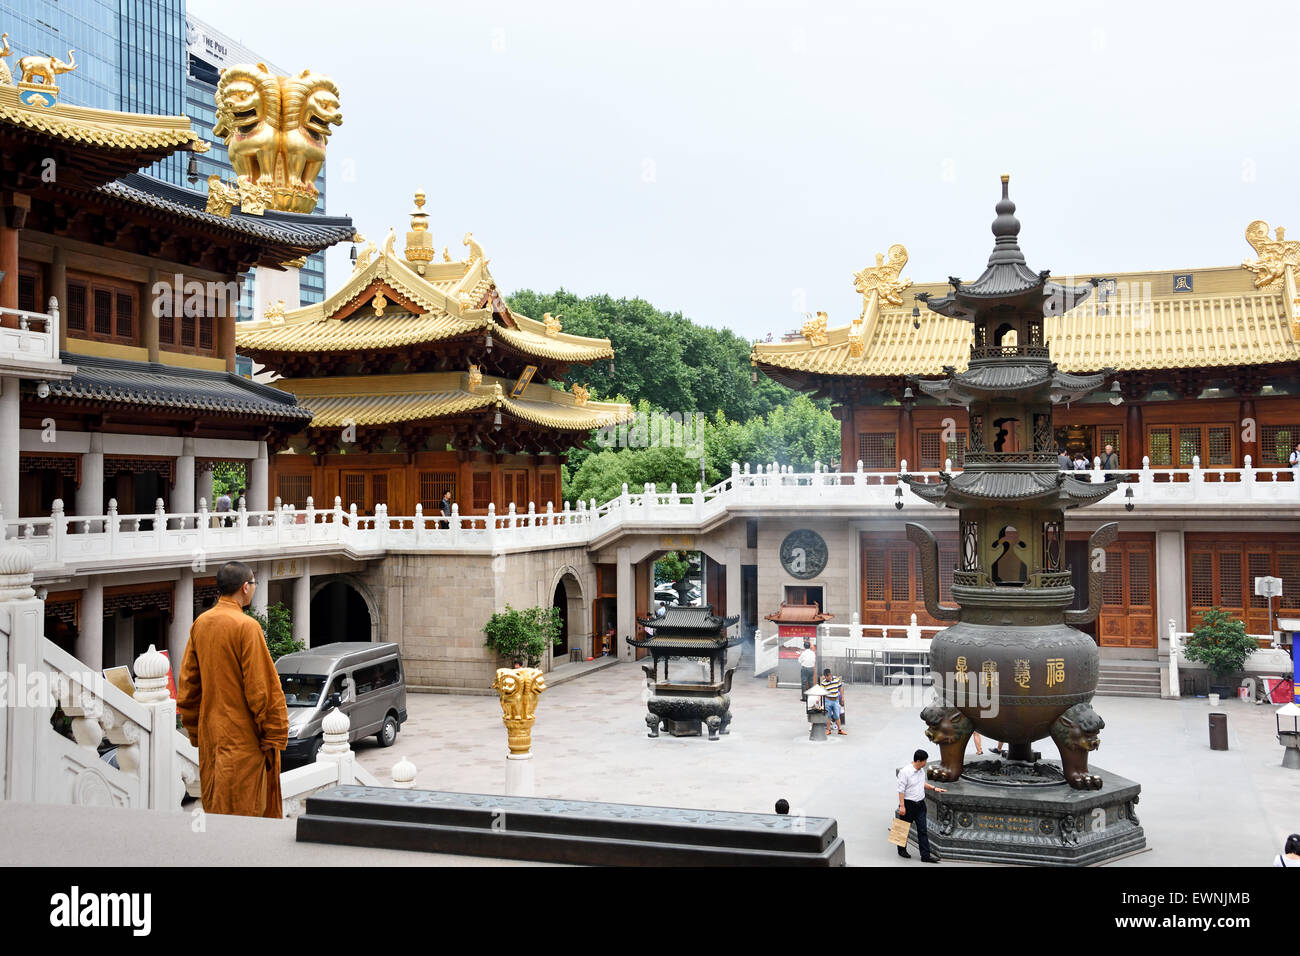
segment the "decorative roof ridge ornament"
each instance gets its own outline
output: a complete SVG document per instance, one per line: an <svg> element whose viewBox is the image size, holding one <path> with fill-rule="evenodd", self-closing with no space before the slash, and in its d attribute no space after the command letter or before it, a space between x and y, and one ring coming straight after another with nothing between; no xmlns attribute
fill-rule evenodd
<svg viewBox="0 0 1300 956"><path fill-rule="evenodd" d="M585 406L588 402L590 398L590 392L588 388L574 383L572 389L575 405L580 406Z"/></svg>
<svg viewBox="0 0 1300 956"><path fill-rule="evenodd" d="M273 324L281 324L285 321L286 307L285 299L281 298L277 304L268 306L264 313L263 318Z"/></svg>
<svg viewBox="0 0 1300 956"><path fill-rule="evenodd" d="M800 334L814 346L825 346L828 341L827 329L828 321L828 313L819 310L814 318L811 313L804 313L807 320L801 328Z"/></svg>
<svg viewBox="0 0 1300 956"><path fill-rule="evenodd" d="M4 59L11 55L12 51L8 41L9 33L0 34L0 46L4 47L0 51L0 85L4 85L11 86L15 85L9 68Z"/></svg>
<svg viewBox="0 0 1300 956"><path fill-rule="evenodd" d="M468 370L468 376L467 380L469 389L472 390L482 385L483 378L480 366L476 364L470 364Z"/></svg>
<svg viewBox="0 0 1300 956"><path fill-rule="evenodd" d="M543 313L543 320L545 327L545 333L548 338L555 338L562 330L562 325L560 321L561 316L553 316L548 312Z"/></svg>
<svg viewBox="0 0 1300 956"><path fill-rule="evenodd" d="M21 74L20 80L15 84L8 69L0 58L0 65L4 71L0 76L0 81L7 85L16 85L19 92L19 100L26 106L48 108L55 107L60 90L54 79L57 74L71 72L77 68L74 50L69 50L68 61L63 61L54 56L36 54L23 57L16 62ZM10 50L6 33L3 38L4 50L0 57L9 56Z"/></svg>
<svg viewBox="0 0 1300 956"><path fill-rule="evenodd" d="M428 229L429 214L423 211L426 200L426 194L422 188L418 188L414 195L415 208L410 214L410 229L406 234L405 260L416 265L419 274L424 275L425 265L434 259L435 249L432 236Z"/></svg>
<svg viewBox="0 0 1300 956"><path fill-rule="evenodd" d="M1245 238L1258 254L1255 261L1243 260L1242 267L1255 275L1254 284L1256 288L1272 287L1282 280L1288 267L1300 267L1300 241L1285 239L1285 227L1277 226L1274 239L1269 237L1269 224L1263 220L1254 220L1246 227Z"/></svg>
<svg viewBox="0 0 1300 956"><path fill-rule="evenodd" d="M304 70L294 77L274 76L263 63L231 65L222 71L214 96L217 111L212 133L223 138L243 196L245 184L268 192L270 197L264 205L277 211L311 213L320 197L315 182L323 166L331 127L342 123L338 88L329 77Z"/></svg>
<svg viewBox="0 0 1300 956"><path fill-rule="evenodd" d="M368 266L378 253L378 248L374 242L366 240L362 234L358 232L354 236L354 242L365 244L359 252L353 267L353 276L362 271Z"/></svg>
<svg viewBox="0 0 1300 956"><path fill-rule="evenodd" d="M463 239L463 244L470 249L470 256L466 264L472 266L476 261L481 261L485 269L488 261L480 244L473 239L472 232L467 232Z"/></svg>
<svg viewBox="0 0 1300 956"><path fill-rule="evenodd" d="M240 200L239 190L236 186L224 183L221 179L219 174L213 173L207 178L208 194L206 205L206 212L225 218L229 218L233 208Z"/></svg>

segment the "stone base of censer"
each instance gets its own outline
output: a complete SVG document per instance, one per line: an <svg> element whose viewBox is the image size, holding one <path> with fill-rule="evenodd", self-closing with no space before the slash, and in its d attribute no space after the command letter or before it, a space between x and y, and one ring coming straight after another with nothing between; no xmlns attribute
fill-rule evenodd
<svg viewBox="0 0 1300 956"><path fill-rule="evenodd" d="M1032 763L993 757L966 762L960 780L936 784L945 788L945 793L926 792L928 832L931 845L941 859L1025 865L1080 866L1100 864L1144 849L1147 843L1136 812L1141 784L1094 766L1090 770L1105 781L1100 790L1074 790L1065 783L1059 762L1042 760ZM915 845L915 831L908 838Z"/></svg>

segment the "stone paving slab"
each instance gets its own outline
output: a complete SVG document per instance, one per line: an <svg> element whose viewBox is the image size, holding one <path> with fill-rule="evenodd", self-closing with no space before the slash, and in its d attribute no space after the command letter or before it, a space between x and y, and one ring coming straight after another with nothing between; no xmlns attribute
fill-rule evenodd
<svg viewBox="0 0 1300 956"><path fill-rule="evenodd" d="M622 664L549 689L541 697L534 737L537 796L766 813L780 796L808 815L836 817L850 865L920 865L900 858L884 838L897 799L894 772L920 746L937 756L918 715L924 701L911 699L906 689L847 684L848 734L812 743L797 690L769 689L766 682L738 673L732 692L733 733L715 742L702 738L646 737L641 668ZM1111 866L1267 865L1288 833L1299 831L1300 772L1282 769L1271 707L1225 700L1219 710L1228 714L1230 751L1209 750L1207 701L1100 697L1093 703L1106 722L1098 763L1143 785L1139 814L1150 849ZM354 744L360 763L384 781L393 765L403 755L417 766L417 788L500 794L504 790L506 735L495 698L413 695L408 700L409 719L393 748L381 749L371 738ZM1046 757L1055 751L1049 740L1038 744Z"/></svg>

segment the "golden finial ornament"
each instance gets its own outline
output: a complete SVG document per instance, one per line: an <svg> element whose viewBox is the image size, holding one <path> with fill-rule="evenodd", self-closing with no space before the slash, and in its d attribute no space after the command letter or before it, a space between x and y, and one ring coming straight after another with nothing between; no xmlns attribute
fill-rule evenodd
<svg viewBox="0 0 1300 956"><path fill-rule="evenodd" d="M485 266L487 261L484 255L483 250L479 243L473 239L471 232L467 232L464 237L463 244L470 249L469 263L472 264L476 261L481 260Z"/></svg>
<svg viewBox="0 0 1300 956"><path fill-rule="evenodd" d="M470 364L468 372L468 384L471 389L478 387L482 384L482 374L479 366L475 364Z"/></svg>
<svg viewBox="0 0 1300 956"><path fill-rule="evenodd" d="M827 344L828 340L827 332L828 316L826 312L817 312L815 318L805 312L807 319L801 329L801 335L814 346L821 346Z"/></svg>
<svg viewBox="0 0 1300 956"><path fill-rule="evenodd" d="M912 280L899 278L901 271L908 261L907 249L901 244L895 243L889 247L888 257L879 253L875 255L876 262L874 267L869 266L854 274L855 288L863 297L862 317L865 317L870 306L870 299L873 294L877 295L881 304L902 305L902 292L912 285Z"/></svg>
<svg viewBox="0 0 1300 956"><path fill-rule="evenodd" d="M275 324L280 324L284 322L286 310L285 299L279 299L277 304L268 306L264 314L264 318Z"/></svg>
<svg viewBox="0 0 1300 956"><path fill-rule="evenodd" d="M6 85L10 86L14 85L12 75L5 59L11 55L12 51L8 42L8 32L0 34L0 46L4 47L0 51L0 85Z"/></svg>
<svg viewBox="0 0 1300 956"><path fill-rule="evenodd" d="M590 392L588 388L575 383L572 387L572 391L575 398L575 404L578 406L585 406L589 400L590 396Z"/></svg>
<svg viewBox="0 0 1300 956"><path fill-rule="evenodd" d="M449 247L445 245L443 252L443 262L451 262L452 258L449 252Z"/></svg>
<svg viewBox="0 0 1300 956"><path fill-rule="evenodd" d="M359 233L354 234L354 242L360 243L365 241L365 244L360 251L354 264L353 271L354 275L367 267L378 253L378 248L373 241L368 241Z"/></svg>
<svg viewBox="0 0 1300 956"><path fill-rule="evenodd" d="M511 754L528 754L531 749L531 734L535 718L535 712L540 695L546 688L543 671L536 668L498 668L492 688L498 692L503 713L502 719L508 730L508 746Z"/></svg>
<svg viewBox="0 0 1300 956"><path fill-rule="evenodd" d="M432 236L428 230L428 213L422 211L427 199L423 189L418 189L414 195L415 208L410 214L410 229L406 234L405 258L408 262L423 263L431 262L436 254Z"/></svg>
<svg viewBox="0 0 1300 956"><path fill-rule="evenodd" d="M1278 226L1274 238L1269 238L1269 224L1262 220L1254 220L1246 227L1245 236L1248 242L1255 250L1258 256L1257 260L1243 260L1242 267L1255 275L1254 285L1257 289L1273 285L1282 279L1288 266L1294 269L1300 267L1300 241L1285 239L1285 227Z"/></svg>
<svg viewBox="0 0 1300 956"><path fill-rule="evenodd" d="M553 316L547 311L543 316L546 337L554 338L562 331L562 325L560 321L560 316Z"/></svg>
<svg viewBox="0 0 1300 956"><path fill-rule="evenodd" d="M206 212L226 218L230 216L233 206L239 202L239 191L236 187L222 182L219 175L215 173L208 176L208 194L206 206Z"/></svg>
<svg viewBox="0 0 1300 956"><path fill-rule="evenodd" d="M378 291L373 298L371 304L376 318L382 318L385 310L389 303L382 291Z"/></svg>
<svg viewBox="0 0 1300 956"><path fill-rule="evenodd" d="M265 189L270 198L262 205L278 211L311 213L320 198L315 182L323 166L331 127L342 123L338 88L329 77L305 70L293 77L272 75L264 63L234 65L223 70L215 92L216 117L212 132L223 138L243 196L260 197L261 193L245 194L245 183Z"/></svg>

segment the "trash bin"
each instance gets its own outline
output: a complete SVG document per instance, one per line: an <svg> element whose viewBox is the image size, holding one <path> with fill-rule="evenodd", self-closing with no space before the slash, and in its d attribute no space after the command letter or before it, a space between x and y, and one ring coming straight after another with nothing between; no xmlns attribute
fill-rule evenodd
<svg viewBox="0 0 1300 956"><path fill-rule="evenodd" d="M1209 737L1211 750L1228 751L1227 714L1221 713L1210 713L1209 718Z"/></svg>

